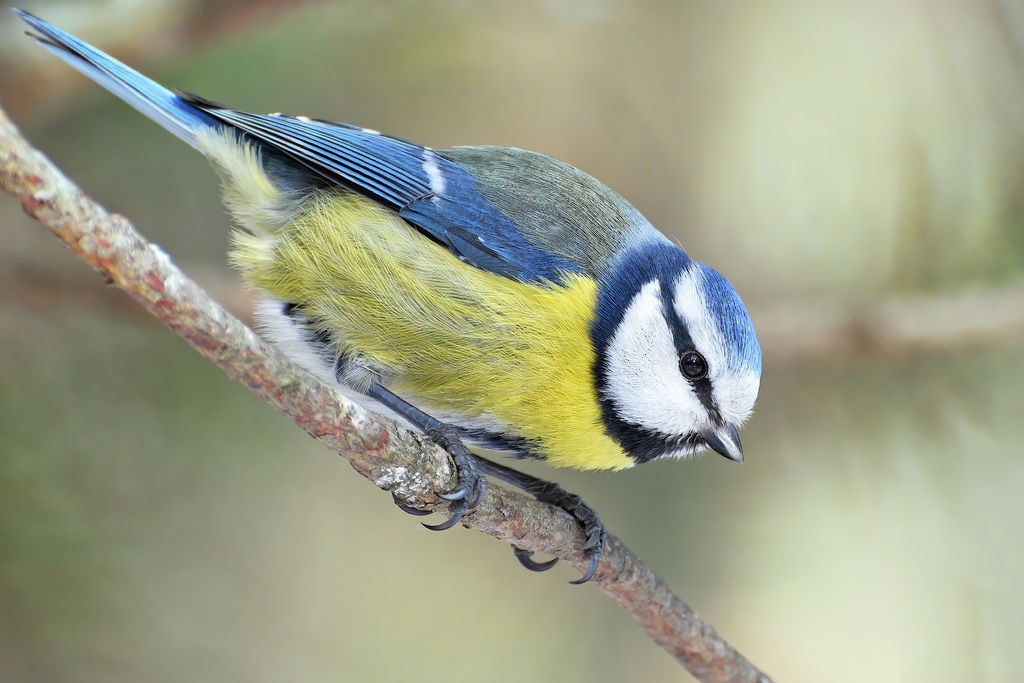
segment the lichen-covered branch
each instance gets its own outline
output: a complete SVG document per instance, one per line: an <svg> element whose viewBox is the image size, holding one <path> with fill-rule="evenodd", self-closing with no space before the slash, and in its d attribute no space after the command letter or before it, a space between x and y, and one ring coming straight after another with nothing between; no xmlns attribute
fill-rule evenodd
<svg viewBox="0 0 1024 683"><path fill-rule="evenodd" d="M286 359L225 310L179 270L162 250L146 241L125 218L109 213L88 197L37 150L32 149L0 109L0 186L20 201L25 210L59 237L73 252L103 274L235 380L244 384L329 448L347 458L355 469L381 488L394 492L401 502L421 508L443 510L445 503L434 494L454 486L452 465L446 453L388 419L368 413ZM712 683L770 681L703 621L648 567L616 539L611 536L593 583L632 614L654 640L685 666L698 680ZM526 549L558 556L582 571L586 565L578 548L585 542L581 528L567 513L492 485L480 505L463 518L463 524Z"/></svg>

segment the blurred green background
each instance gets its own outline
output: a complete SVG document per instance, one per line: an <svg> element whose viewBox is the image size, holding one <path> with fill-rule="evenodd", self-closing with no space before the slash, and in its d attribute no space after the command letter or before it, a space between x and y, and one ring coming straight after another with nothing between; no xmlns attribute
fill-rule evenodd
<svg viewBox="0 0 1024 683"><path fill-rule="evenodd" d="M20 4L126 60L162 82L252 111L286 111L366 125L438 148L459 144L506 144L542 151L582 167L626 196L659 227L731 279L750 306L765 345L765 371L757 413L742 435L748 461L740 468L720 458L655 463L618 475L531 469L581 494L617 534L752 661L781 681L1020 681L1024 653L1024 329L959 339L959 315L946 316L930 349L872 347L802 357L805 323L780 325L772 310L874 311L896 297L977 295L984 320L986 294L1020 282L1024 268L1024 4L1019 0L798 1L524 0L514 3L449 0L318 3L135 1ZM506 546L465 529L429 534L380 492L88 272L7 196L0 201L0 681L670 681L687 677L624 613L592 587L570 587L568 569L537 576L521 570ZM26 133L90 194L131 219L179 263L230 299L241 299L235 276L223 265L228 226L212 173L193 151L30 43L11 14L0 15L0 98Z"/></svg>

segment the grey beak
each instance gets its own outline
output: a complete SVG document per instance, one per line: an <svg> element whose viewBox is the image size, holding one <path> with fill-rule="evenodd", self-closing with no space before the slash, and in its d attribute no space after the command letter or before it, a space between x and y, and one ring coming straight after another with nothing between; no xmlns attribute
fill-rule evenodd
<svg viewBox="0 0 1024 683"><path fill-rule="evenodd" d="M714 429L709 429L700 433L711 449L723 456L737 463L743 463L743 450L736 427L731 424L726 424Z"/></svg>

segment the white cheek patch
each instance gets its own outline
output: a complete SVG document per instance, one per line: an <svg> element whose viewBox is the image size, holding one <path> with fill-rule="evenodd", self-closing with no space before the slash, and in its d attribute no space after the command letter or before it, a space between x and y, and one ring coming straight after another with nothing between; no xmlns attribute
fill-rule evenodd
<svg viewBox="0 0 1024 683"><path fill-rule="evenodd" d="M664 316L660 294L661 284L656 280L646 284L632 300L608 345L605 395L613 401L618 415L624 420L667 435L686 435L708 424L707 412L679 369L679 361L672 333Z"/></svg>
<svg viewBox="0 0 1024 683"><path fill-rule="evenodd" d="M726 338L707 305L703 271L698 268L691 268L680 276L674 284L674 306L676 314L685 326L696 348L705 358L708 364L708 375L712 388L712 395L721 416L725 421L739 426L750 416L759 390L759 374L735 360L726 345Z"/></svg>

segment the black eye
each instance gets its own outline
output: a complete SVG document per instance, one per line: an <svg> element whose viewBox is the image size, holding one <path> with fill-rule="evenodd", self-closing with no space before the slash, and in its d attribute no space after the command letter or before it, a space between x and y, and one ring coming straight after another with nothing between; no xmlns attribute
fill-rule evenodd
<svg viewBox="0 0 1024 683"><path fill-rule="evenodd" d="M707 364L705 360L699 353L693 352L685 352L680 359L680 371L687 377L691 379L702 379L706 377L708 372Z"/></svg>

